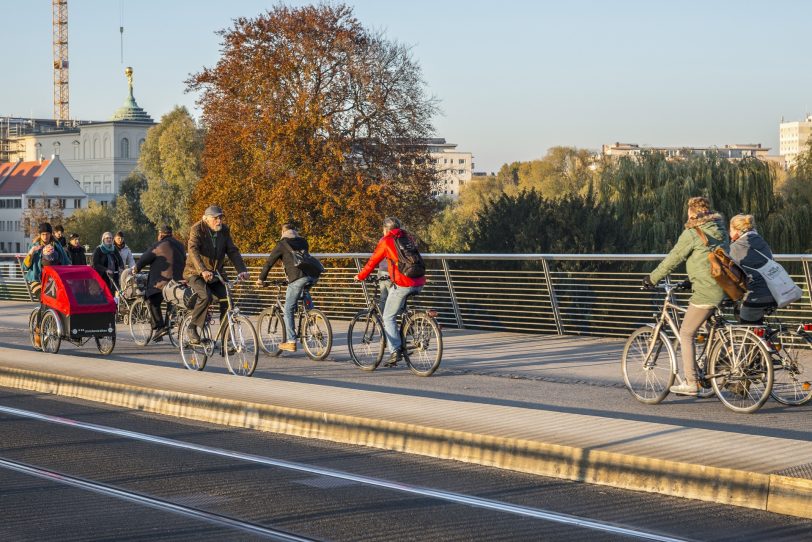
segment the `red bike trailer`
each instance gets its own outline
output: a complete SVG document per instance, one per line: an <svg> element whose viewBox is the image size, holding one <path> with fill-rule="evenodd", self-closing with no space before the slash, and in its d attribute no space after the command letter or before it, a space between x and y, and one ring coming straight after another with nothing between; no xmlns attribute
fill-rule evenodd
<svg viewBox="0 0 812 542"><path fill-rule="evenodd" d="M88 266L45 266L42 272L40 306L32 312L29 325L32 343L35 349L53 353L58 352L61 340L67 340L79 346L83 345L91 338L95 339L99 351L103 354L111 353L115 344L115 317L117 306L114 298L105 282L94 269Z"/></svg>

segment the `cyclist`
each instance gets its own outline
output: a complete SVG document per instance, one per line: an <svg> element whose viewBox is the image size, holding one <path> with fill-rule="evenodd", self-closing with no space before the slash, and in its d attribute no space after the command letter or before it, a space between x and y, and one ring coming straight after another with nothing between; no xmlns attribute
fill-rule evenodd
<svg viewBox="0 0 812 542"><path fill-rule="evenodd" d="M161 306L163 299L162 289L171 280L179 281L183 279L183 274L186 264L185 248L178 240L173 237L173 228L168 225L162 225L158 232L158 242L142 254L133 270L137 273L149 264L149 273L146 286L145 297L149 305L154 342L160 342L169 331L162 314Z"/></svg>
<svg viewBox="0 0 812 542"><path fill-rule="evenodd" d="M261 287L264 283L270 270L281 258L288 283L286 291L284 309L284 320L287 336L287 341L279 345L279 349L290 352L296 352L294 312L298 301L304 289L313 285L318 281L318 275L314 276L297 267L293 251L309 251L309 246L307 240L299 235L292 224L287 223L282 226L282 236L270 254L255 284Z"/></svg>
<svg viewBox="0 0 812 542"><path fill-rule="evenodd" d="M191 227L188 245L188 256L183 274L198 299L190 313L192 325L189 326L188 339L190 344L198 346L201 342L200 333L205 323L206 311L214 296L220 299L220 314L221 320L227 309L226 288L215 276L215 272L219 272L220 276L225 277L224 261L227 255L237 271L239 279L246 280L249 274L238 249L232 239L229 228L224 222L224 212L219 206L213 205L207 207L201 220Z"/></svg>
<svg viewBox="0 0 812 542"><path fill-rule="evenodd" d="M729 245L729 239L721 215L711 210L709 200L704 197L693 197L688 200L687 207L688 218L685 227L676 244L665 258L651 274L643 279L643 288L652 289L655 284L675 270L682 262L686 262L687 273L692 286L692 295L680 328L680 341L684 381L670 388L671 393L692 396L698 395L698 385L695 366L695 335L703 323L712 315L714 310L725 298L724 292L712 276L708 255L713 248L720 246L727 252ZM695 228L701 229L709 241L706 246Z"/></svg>
<svg viewBox="0 0 812 542"><path fill-rule="evenodd" d="M354 278L359 281L363 280L374 271L380 262L386 258L391 282L382 315L384 330L390 355L385 366L395 366L402 358L402 343L396 320L397 316L403 309L407 297L420 292L425 284L425 276L411 278L403 274L398 267L399 257L395 239L410 235L402 228L401 223L396 217L386 217L383 222L383 236L379 241L371 257L364 267Z"/></svg>
<svg viewBox="0 0 812 542"><path fill-rule="evenodd" d="M22 267L25 272L25 277L31 286L31 292L38 301L41 288L42 265L70 265L70 260L60 243L53 237L53 230L50 223L44 222L39 225L39 234L33 241L22 263Z"/></svg>
<svg viewBox="0 0 812 542"><path fill-rule="evenodd" d="M762 324L763 320L765 309L775 307L776 303L764 279L756 272L750 272L765 265L773 256L771 249L766 242L758 233L755 228L755 221L752 215L739 214L731 218L729 232L731 241L730 250L730 257L747 271L747 291L738 312L739 321L744 324Z"/></svg>

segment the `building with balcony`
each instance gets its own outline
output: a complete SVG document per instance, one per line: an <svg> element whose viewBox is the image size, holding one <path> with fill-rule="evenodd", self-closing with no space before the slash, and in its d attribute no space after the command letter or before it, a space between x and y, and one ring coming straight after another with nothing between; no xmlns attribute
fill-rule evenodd
<svg viewBox="0 0 812 542"><path fill-rule="evenodd" d="M667 147L643 146L636 144L615 142L617 143L602 145L602 155L606 157L634 157L649 153L659 153L664 155L668 158L675 159L686 158L692 156L706 156L712 154L717 154L729 160L738 160L751 157L770 162L769 152L770 148L764 147L760 144L741 144L725 145L721 147L714 146L702 147L685 146L681 147Z"/></svg>

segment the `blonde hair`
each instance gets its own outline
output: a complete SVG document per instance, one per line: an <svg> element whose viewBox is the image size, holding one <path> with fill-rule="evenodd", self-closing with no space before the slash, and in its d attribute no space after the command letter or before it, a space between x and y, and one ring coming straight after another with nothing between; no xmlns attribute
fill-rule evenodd
<svg viewBox="0 0 812 542"><path fill-rule="evenodd" d="M710 202L707 198L700 196L695 197L690 197L687 203L688 213L689 217L696 217L702 214L710 212Z"/></svg>
<svg viewBox="0 0 812 542"><path fill-rule="evenodd" d="M742 233L746 233L755 229L755 221L753 215L739 214L731 218L730 223L731 228Z"/></svg>

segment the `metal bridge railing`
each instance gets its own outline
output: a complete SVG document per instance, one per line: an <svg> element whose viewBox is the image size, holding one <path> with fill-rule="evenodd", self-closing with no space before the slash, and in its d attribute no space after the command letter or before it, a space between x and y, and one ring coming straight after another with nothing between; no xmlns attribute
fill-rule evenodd
<svg viewBox="0 0 812 542"><path fill-rule="evenodd" d="M418 307L437 309L442 324L449 327L502 331L617 337L625 336L634 328L650 321L660 299L659 295L639 290L641 280L665 255L588 254L584 255L537 254L425 254L428 283L415 302ZM363 305L369 292L352 278L371 254L365 253L316 253L328 270L313 289L314 303L334 319L348 319ZM805 297L787 309L778 311L778 317L792 321L812 321L810 294L812 287L812 255L777 255L776 259L786 267L797 284L803 288ZM28 300L28 293L14 254L0 254L0 300ZM246 312L255 313L272 303L275 288L258 289L246 284L237 293L240 305ZM257 277L267 254L245 254L245 258L253 279ZM284 278L281 266L277 263L268 278ZM669 280L682 280L684 275L674 274ZM681 299L686 302L688 294L681 294Z"/></svg>

